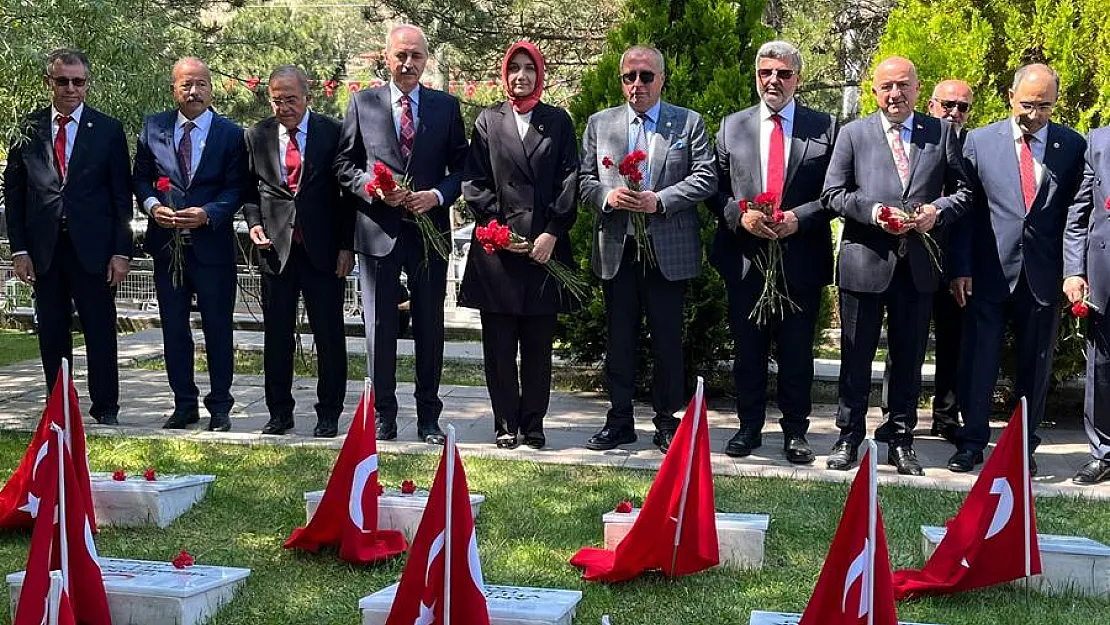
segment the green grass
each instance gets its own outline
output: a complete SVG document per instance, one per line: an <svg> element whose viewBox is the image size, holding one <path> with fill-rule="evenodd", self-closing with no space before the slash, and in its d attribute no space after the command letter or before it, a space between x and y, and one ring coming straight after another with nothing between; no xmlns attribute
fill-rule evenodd
<svg viewBox="0 0 1110 625"><path fill-rule="evenodd" d="M752 609L800 611L808 600L842 509L848 485L719 476L715 481L718 510L771 513L764 569L757 572L714 570L672 581L654 574L614 586L584 583L567 561L578 548L602 542L600 515L624 498L642 502L654 474L640 471L467 458L466 466L471 489L488 496L477 523L484 575L488 583L569 588L584 591L576 624L595 625L603 613L612 615L614 625L662 625L745 624ZM199 563L249 567L254 571L238 597L211 622L219 625L356 624L358 599L398 580L404 559L358 568L339 561L332 552L313 555L283 550L282 542L304 520L303 491L323 488L337 452L308 448L212 445L170 440L92 439L89 444L92 469L137 471L152 465L161 473L210 473L219 476L207 499L166 529L104 529L96 539L101 555L168 561L183 548L196 555ZM898 604L902 620L959 625L1078 624L1105 622L1106 602L1078 597L1051 597L1004 586L957 596ZM884 486L879 488L894 567L920 566L919 524L940 524L957 510L961 494ZM1077 534L1110 543L1110 504L1048 497L1037 502L1042 533ZM429 487L437 456L387 455L382 456L381 476L386 485L397 486L404 478ZM0 570L7 572L24 569L30 533L0 534ZM26 434L0 433L0 466L15 467L29 439ZM7 593L0 593L0 614L7 614Z"/></svg>
<svg viewBox="0 0 1110 625"><path fill-rule="evenodd" d="M37 335L23 331L7 329L0 329L0 367L20 362L33 360L37 361L40 357ZM74 347L83 345L83 335L74 332L73 339Z"/></svg>

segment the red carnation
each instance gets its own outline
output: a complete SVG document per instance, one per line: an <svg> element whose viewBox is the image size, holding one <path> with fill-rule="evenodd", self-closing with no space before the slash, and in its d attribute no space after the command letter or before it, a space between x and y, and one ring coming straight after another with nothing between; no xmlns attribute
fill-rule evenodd
<svg viewBox="0 0 1110 625"><path fill-rule="evenodd" d="M384 163L377 161L373 167L373 171L375 182L380 189L387 192L393 191L397 189L397 185L392 172Z"/></svg>
<svg viewBox="0 0 1110 625"><path fill-rule="evenodd" d="M892 209L888 206L884 205L880 207L879 214L879 221L885 221L889 220L892 216Z"/></svg>
<svg viewBox="0 0 1110 625"><path fill-rule="evenodd" d="M171 187L171 180L167 177L163 176L158 179L156 183L156 189L162 193L166 193L170 191Z"/></svg>
<svg viewBox="0 0 1110 625"><path fill-rule="evenodd" d="M901 230L904 226L904 222L900 219L895 217L888 218L885 222L894 230Z"/></svg>
<svg viewBox="0 0 1110 625"><path fill-rule="evenodd" d="M1076 318L1082 319L1088 317L1090 306L1085 302L1081 300L1073 303L1070 310L1071 314Z"/></svg>
<svg viewBox="0 0 1110 625"><path fill-rule="evenodd" d="M410 480L404 480L401 485L401 489L400 490L402 494L413 494L416 490L414 482Z"/></svg>
<svg viewBox="0 0 1110 625"><path fill-rule="evenodd" d="M1110 210L1110 197L1108 197L1105 203L1105 207L1109 212Z"/></svg>
<svg viewBox="0 0 1110 625"><path fill-rule="evenodd" d="M637 169L627 174L629 181L637 185L641 183L643 179L642 173Z"/></svg>
<svg viewBox="0 0 1110 625"><path fill-rule="evenodd" d="M143 473L143 476L146 481L156 481L156 475L155 471L152 467L148 467Z"/></svg>
<svg viewBox="0 0 1110 625"><path fill-rule="evenodd" d="M171 562L175 569L183 569L191 566L195 564L195 559L188 551L183 549Z"/></svg>
<svg viewBox="0 0 1110 625"><path fill-rule="evenodd" d="M753 202L754 204L764 206L769 208L773 206L777 203L777 194L773 192L763 192L756 196Z"/></svg>
<svg viewBox="0 0 1110 625"><path fill-rule="evenodd" d="M747 199L742 199L738 201L738 208L740 213L747 213L750 207L750 203Z"/></svg>
<svg viewBox="0 0 1110 625"><path fill-rule="evenodd" d="M623 513L627 514L632 512L633 507L630 501L625 500L618 503L615 509L616 513Z"/></svg>
<svg viewBox="0 0 1110 625"><path fill-rule="evenodd" d="M249 90L253 91L257 88L261 81L258 77L251 77L246 81L246 85Z"/></svg>
<svg viewBox="0 0 1110 625"><path fill-rule="evenodd" d="M127 476L123 470L115 470L112 475L112 479L115 481L125 481Z"/></svg>
<svg viewBox="0 0 1110 625"><path fill-rule="evenodd" d="M613 160L608 156L604 156L601 163L603 167L607 169L611 168L614 164Z"/></svg>
<svg viewBox="0 0 1110 625"><path fill-rule="evenodd" d="M782 223L785 218L784 213L779 207L774 207L772 214L772 218L775 223Z"/></svg>

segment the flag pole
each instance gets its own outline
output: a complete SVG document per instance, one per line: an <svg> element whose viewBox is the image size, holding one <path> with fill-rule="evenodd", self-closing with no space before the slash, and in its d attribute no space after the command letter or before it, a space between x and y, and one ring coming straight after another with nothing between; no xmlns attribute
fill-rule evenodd
<svg viewBox="0 0 1110 625"><path fill-rule="evenodd" d="M1024 509L1023 519L1024 533L1024 561L1026 578L1031 577L1031 543L1032 539L1030 523L1031 499L1031 481L1029 461L1030 450L1029 445L1028 410L1027 398L1023 396L1020 401L1022 420L1021 424L1022 442L1023 482L1022 486Z"/></svg>
<svg viewBox="0 0 1110 625"><path fill-rule="evenodd" d="M71 374L70 363L67 358L63 358L61 363L62 377L62 382L64 386L63 397L63 407L64 421L63 426L64 436L64 440L67 450L72 448L71 428L70 426L71 414L70 392L71 380Z"/></svg>
<svg viewBox="0 0 1110 625"><path fill-rule="evenodd" d="M372 387L372 380L368 377L364 377L364 385L362 397L363 419L362 426L364 433L367 427L374 427L374 423L368 426L367 421L369 413L370 394Z"/></svg>
<svg viewBox="0 0 1110 625"><path fill-rule="evenodd" d="M451 625L451 601L452 587L451 574L452 540L453 536L452 523L453 488L454 484L456 444L456 432L454 426L449 424L446 429L446 445L445 462L447 462L446 471L446 495L445 500L446 516L444 530L444 625Z"/></svg>
<svg viewBox="0 0 1110 625"><path fill-rule="evenodd" d="M698 375L695 397L695 409L693 417L687 463L680 493L680 499L675 533L673 541L672 557L670 571L670 575L674 576L677 560L678 549L680 545L686 505L694 460L698 428L700 423L704 398L704 378Z"/></svg>
<svg viewBox="0 0 1110 625"><path fill-rule="evenodd" d="M868 523L868 546L866 576L866 581L868 617L867 621L868 625L874 625L874 594L875 572L875 559L877 532L878 503L877 496L877 448L874 440L868 437L867 442L868 455L869 489L868 500L869 504Z"/></svg>
<svg viewBox="0 0 1110 625"><path fill-rule="evenodd" d="M60 558L63 590L68 594L70 590L69 559L65 488L64 471L64 456L65 452L64 431L52 422L50 428L56 432L58 443L58 494L57 498L60 552ZM45 511L40 510L40 514L53 514L53 510Z"/></svg>

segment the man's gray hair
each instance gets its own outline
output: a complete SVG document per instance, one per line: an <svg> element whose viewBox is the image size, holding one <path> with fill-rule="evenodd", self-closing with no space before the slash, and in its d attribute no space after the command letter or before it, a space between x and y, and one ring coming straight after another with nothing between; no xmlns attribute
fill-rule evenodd
<svg viewBox="0 0 1110 625"><path fill-rule="evenodd" d="M634 45L623 52L620 58L619 71L623 71L625 61L628 56L633 55L645 55L653 57L656 64L661 74L665 74L665 60L661 51L654 47L643 45Z"/></svg>
<svg viewBox="0 0 1110 625"><path fill-rule="evenodd" d="M296 79L304 94L309 94L310 90L310 81L309 77L305 71L296 65L289 64L280 66L274 69L271 73L268 80L268 84L278 79L287 78L292 78Z"/></svg>
<svg viewBox="0 0 1110 625"><path fill-rule="evenodd" d="M792 44L788 42L780 40L765 42L758 50L756 56L756 67L760 58L768 58L784 60L790 63L795 71L800 74L803 68L803 60L801 52Z"/></svg>
<svg viewBox="0 0 1110 625"><path fill-rule="evenodd" d="M83 66L88 74L89 70L89 61L85 53L79 49L69 48L59 48L50 52L46 58L45 69L48 74L50 69L55 62L59 62L63 65L74 65L79 64Z"/></svg>
<svg viewBox="0 0 1110 625"><path fill-rule="evenodd" d="M387 51L390 50L393 43L394 35L399 32L405 30L415 31L419 36L426 53L430 53L430 50L427 37L421 28L412 24L405 23L394 26L389 32L387 39Z"/></svg>
<svg viewBox="0 0 1110 625"><path fill-rule="evenodd" d="M1055 81L1058 96L1061 84L1059 74L1048 65L1040 63L1034 63L1022 66L1016 71L1013 78L1012 89L1016 92L1020 84L1031 71L1036 70L1045 71L1051 75Z"/></svg>

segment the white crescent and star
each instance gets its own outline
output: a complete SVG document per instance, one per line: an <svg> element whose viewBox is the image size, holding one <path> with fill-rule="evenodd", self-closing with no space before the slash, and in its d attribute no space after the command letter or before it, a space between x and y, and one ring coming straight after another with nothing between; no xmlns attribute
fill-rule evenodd
<svg viewBox="0 0 1110 625"><path fill-rule="evenodd" d="M363 498L370 479L378 471L378 454L372 454L359 462L354 471L349 501L349 516L351 521L359 530L364 531L365 515L363 509ZM377 528L369 528L372 530Z"/></svg>

